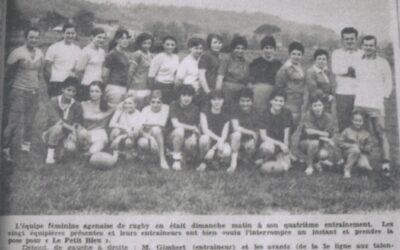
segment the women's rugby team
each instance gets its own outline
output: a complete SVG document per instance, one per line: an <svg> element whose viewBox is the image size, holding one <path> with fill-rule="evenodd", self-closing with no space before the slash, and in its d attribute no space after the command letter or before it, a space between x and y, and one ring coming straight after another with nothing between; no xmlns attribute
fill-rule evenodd
<svg viewBox="0 0 400 250"><path fill-rule="evenodd" d="M277 45L273 36L266 36L260 41L261 56L249 63L246 58L247 41L245 37L235 36L230 43L230 55L220 53L224 41L219 34L209 34L206 40L194 37L187 42L188 53L181 61L177 53L177 40L172 36L166 36L162 41L162 53L152 54L153 36L147 33L139 34L135 40L135 52L129 53L130 36L127 30L117 30L109 44L108 53L104 49L106 34L102 28L94 28L91 34L91 42L82 49L75 45L76 27L68 23L63 26L63 39L51 45L44 55L38 47L40 32L33 26L25 31L25 44L13 50L8 57L6 71L10 88L7 101L7 123L3 132L3 157L12 162L11 145L23 116L22 151L29 152L31 147L32 127L39 105L39 89L42 79L46 81L49 99L46 103L47 122L42 135L43 142L47 145L46 164L55 164L66 153L78 152L89 157L100 152L111 151L129 160L147 152L158 155L160 168L177 170L194 165L198 171L226 166L227 172L234 172L238 165L244 167L257 166L266 171L287 171L293 161L305 161L307 175L312 175L314 171L320 171L326 166L343 165L345 179L351 177L352 168L356 166L372 170L368 157L372 147L370 134L364 125L371 120L377 132L382 150L382 169L389 173L389 149L381 120L380 103L391 91L391 82L382 87L386 92L377 97L377 109L356 104L361 97L356 94L363 71L363 59L369 58L367 45L372 41L375 45L375 53L371 60L376 60L376 37L367 36L362 39L362 50L357 49L357 31L353 28L344 28L341 34L344 48L334 51L332 57L333 74L329 68L329 51L317 48L313 54L314 64L307 70L303 70L302 59L304 48L300 42L293 42L288 46L289 59L283 63L275 57ZM335 148L341 150L341 157L334 157Z"/></svg>

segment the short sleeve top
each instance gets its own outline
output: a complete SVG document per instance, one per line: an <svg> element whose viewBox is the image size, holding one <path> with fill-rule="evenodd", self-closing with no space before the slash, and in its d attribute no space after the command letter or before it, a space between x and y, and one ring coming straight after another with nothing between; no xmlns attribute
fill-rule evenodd
<svg viewBox="0 0 400 250"><path fill-rule="evenodd" d="M203 109L202 113L206 116L207 120L208 129L210 130L217 135L221 135L224 127L227 122L229 122L229 116L224 112L217 113L213 113L209 107L207 107Z"/></svg>
<svg viewBox="0 0 400 250"><path fill-rule="evenodd" d="M89 85L91 82L96 81L101 81L102 79L102 67L105 60L105 51L101 48L95 49L90 46L92 45L87 45L82 51L78 64L78 69L84 70L84 76L83 74L82 84L85 85Z"/></svg>
<svg viewBox="0 0 400 250"><path fill-rule="evenodd" d="M169 113L169 106L165 104L162 104L159 112L156 112L152 111L151 106L149 105L143 108L142 112L143 120L143 125L165 127L168 119Z"/></svg>
<svg viewBox="0 0 400 250"><path fill-rule="evenodd" d="M148 89L147 83L148 75L149 70L151 61L154 55L149 52L150 53L145 53L140 50L136 50L132 55L131 61L132 79L131 85L130 87L136 90L139 90Z"/></svg>
<svg viewBox="0 0 400 250"><path fill-rule="evenodd" d="M175 101L177 102L173 102L170 106L170 119L177 118L179 122L190 125L197 126L198 126L199 122L199 118L200 112L197 106L192 103L187 106L182 106L179 101Z"/></svg>
<svg viewBox="0 0 400 250"><path fill-rule="evenodd" d="M205 75L208 85L210 89L215 89L217 76L218 76L218 70L220 63L220 55L217 53L210 50L207 50L200 58L198 68L199 66L199 70L204 70L206 71Z"/></svg>
<svg viewBox="0 0 400 250"><path fill-rule="evenodd" d="M311 111L308 111L304 117L302 127L302 132L301 139L318 139L318 137L310 136L308 136L305 132L306 129L316 129L322 131L328 132L330 137L334 135L335 131L335 126L333 120L332 115L324 111L320 117L315 116Z"/></svg>
<svg viewBox="0 0 400 250"><path fill-rule="evenodd" d="M45 60L52 62L50 81L53 82L63 82L73 71L77 65L81 51L81 49L76 45L72 43L67 45L64 41L60 41L53 44L47 49L46 53Z"/></svg>
<svg viewBox="0 0 400 250"><path fill-rule="evenodd" d="M275 79L277 71L279 70L282 65L282 64L279 60L275 59L271 61L266 60L264 57L259 57L254 60L250 65L250 80L254 83L266 83L271 85L275 85Z"/></svg>
<svg viewBox="0 0 400 250"><path fill-rule="evenodd" d="M269 108L264 111L264 115L261 117L260 122L260 129L266 129L268 137L272 138L279 141L283 142L284 138L284 132L286 128L292 128L293 124L293 120L292 116L291 111L285 108L282 109L278 114L274 114L272 113L270 108Z"/></svg>
<svg viewBox="0 0 400 250"><path fill-rule="evenodd" d="M42 66L43 60L43 54L41 50L37 48L34 48L33 53L33 57L31 57L31 53L26 46L21 46L12 51L9 56L7 60L7 64L10 65L18 63L16 72L13 83L12 87L27 90L37 90L39 87L39 72Z"/></svg>
<svg viewBox="0 0 400 250"><path fill-rule="evenodd" d="M109 69L109 75L108 84L110 84L122 86L126 87L128 83L129 64L129 60L125 53L122 52L117 50L118 49L114 49L106 56L104 66Z"/></svg>
<svg viewBox="0 0 400 250"><path fill-rule="evenodd" d="M228 57L223 60L222 61L219 67L218 74L224 76L224 81L236 83L241 84L247 84L249 79L249 64L245 59L244 57L236 57L232 55L229 55Z"/></svg>
<svg viewBox="0 0 400 250"><path fill-rule="evenodd" d="M81 103L83 111L83 126L87 129L89 130L102 128L106 128L109 118L112 113L112 111L104 111L100 110L99 106L95 104L90 101L85 101Z"/></svg>
<svg viewBox="0 0 400 250"><path fill-rule="evenodd" d="M260 116L259 116L258 112L252 109L248 112L244 112L243 110L239 109L235 112L233 112L232 116L232 120L236 119L237 120L238 120L240 126L250 130L255 131L258 129L260 121L259 123Z"/></svg>

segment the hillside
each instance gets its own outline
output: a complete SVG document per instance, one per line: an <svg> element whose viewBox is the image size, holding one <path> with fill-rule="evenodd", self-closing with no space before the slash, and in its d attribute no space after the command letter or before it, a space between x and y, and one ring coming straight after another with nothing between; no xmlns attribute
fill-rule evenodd
<svg viewBox="0 0 400 250"><path fill-rule="evenodd" d="M101 4L78 0L15 0L24 16L31 18L43 16L49 10L54 10L68 17L72 17L79 10L86 9L95 13L96 18L107 19L118 19L121 25L135 30L139 30L143 28L144 24L159 21L166 22L175 22L179 23L186 22L200 26L201 33L216 32L239 33L247 35L251 35L256 28L261 25L266 23L280 27L282 31L282 35L288 35L293 39L303 40L302 38L307 37L311 40L315 40L316 36L322 41L336 40L338 35L333 30L316 25L307 25L285 20L279 17L262 13L240 13L236 12L186 7L147 5L143 4L124 6Z"/></svg>

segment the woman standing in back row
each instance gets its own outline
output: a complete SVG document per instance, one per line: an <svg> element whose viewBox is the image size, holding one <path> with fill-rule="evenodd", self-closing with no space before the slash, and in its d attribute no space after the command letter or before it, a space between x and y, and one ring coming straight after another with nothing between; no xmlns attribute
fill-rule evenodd
<svg viewBox="0 0 400 250"><path fill-rule="evenodd" d="M287 100L285 106L291 111L293 116L294 124L297 128L303 113L305 109L306 101L304 101L308 99L307 93L305 90L305 74L301 62L304 52L304 48L302 44L298 42L292 42L289 46L289 58L278 71L276 77L276 87L284 91L287 96Z"/></svg>
<svg viewBox="0 0 400 250"><path fill-rule="evenodd" d="M260 47L263 51L263 55L255 59L250 65L250 82L252 83L254 94L254 106L256 110L262 112L267 107L265 107L269 100L270 95L274 89L275 85L275 80L276 74L282 65L281 61L275 59L276 47L276 42L273 36L266 36L261 40Z"/></svg>
<svg viewBox="0 0 400 250"><path fill-rule="evenodd" d="M120 29L116 31L113 39L110 43L109 48L109 52L106 56L102 74L103 75L104 83L106 83L105 96L109 106L113 108L117 105L122 102L124 96L127 92L129 73L129 59L126 53L126 50L129 44L130 35L127 30Z"/></svg>
<svg viewBox="0 0 400 250"><path fill-rule="evenodd" d="M154 89L159 89L162 93L163 103L169 104L176 98L175 91L175 76L179 63L179 58L177 54L177 41L174 37L170 36L166 36L162 42L163 51L157 55L152 59L148 74L148 81L150 86Z"/></svg>
<svg viewBox="0 0 400 250"><path fill-rule="evenodd" d="M217 89L222 88L225 98L226 104L230 106L235 104L235 101L238 96L239 91L243 88L248 85L249 75L249 64L244 57L244 53L247 48L248 43L245 37L241 36L235 36L232 40L230 46L231 52L228 58L227 58L221 62L218 72L217 84Z"/></svg>
<svg viewBox="0 0 400 250"><path fill-rule="evenodd" d="M147 99L150 95L150 87L148 83L148 74L151 62L153 55L150 50L153 44L154 38L150 34L146 33L142 33L137 36L135 43L135 51L132 56L130 68L129 90L127 91L129 92L133 91L138 109L141 109L146 106Z"/></svg>

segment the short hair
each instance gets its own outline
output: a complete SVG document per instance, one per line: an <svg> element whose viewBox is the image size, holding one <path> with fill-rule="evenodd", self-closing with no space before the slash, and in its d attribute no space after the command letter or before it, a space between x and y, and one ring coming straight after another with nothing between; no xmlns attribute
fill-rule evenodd
<svg viewBox="0 0 400 250"><path fill-rule="evenodd" d="M62 28L62 32L64 33L67 29L72 28L74 28L76 31L76 26L74 24L70 23L65 23Z"/></svg>
<svg viewBox="0 0 400 250"><path fill-rule="evenodd" d="M313 57L314 61L318 56L325 55L327 59L329 58L329 54L327 50L321 49L317 49L314 53Z"/></svg>
<svg viewBox="0 0 400 250"><path fill-rule="evenodd" d="M219 40L222 44L223 40L223 39L221 35L215 33L211 33L209 34L208 35L206 40L207 48L210 49L211 47L211 43L213 39L215 39Z"/></svg>
<svg viewBox="0 0 400 250"><path fill-rule="evenodd" d="M269 100L271 100L275 98L276 97L283 97L286 102L287 96L287 95L285 91L281 89L276 89L272 91L270 95Z"/></svg>
<svg viewBox="0 0 400 250"><path fill-rule="evenodd" d="M32 31L40 33L40 30L36 27L28 27L24 32L24 37L27 38L29 33L30 32Z"/></svg>
<svg viewBox="0 0 400 250"><path fill-rule="evenodd" d="M359 115L362 116L362 117L365 122L365 114L366 116L365 112L364 112L360 110L354 110L352 113L351 117L354 118L355 115Z"/></svg>
<svg viewBox="0 0 400 250"><path fill-rule="evenodd" d="M372 40L376 41L375 42L375 45L377 45L377 38L375 36L371 35L367 35L363 37L361 41L361 46L365 40L369 40L367 41Z"/></svg>
<svg viewBox="0 0 400 250"><path fill-rule="evenodd" d="M321 102L324 106L326 102L326 100L322 94L314 94L315 95L311 95L309 98L310 102L310 106L311 105L317 102Z"/></svg>
<svg viewBox="0 0 400 250"><path fill-rule="evenodd" d="M142 43L147 40L151 40L153 45L154 39L154 38L151 34L147 33L142 33L140 34L136 37L134 45L135 49L136 50L137 50L141 49Z"/></svg>
<svg viewBox="0 0 400 250"><path fill-rule="evenodd" d="M123 101L124 102L129 99L133 99L132 100L136 105L136 99L134 95L129 95L125 97Z"/></svg>
<svg viewBox="0 0 400 250"><path fill-rule="evenodd" d="M189 39L187 45L188 48L196 47L200 45L203 45L201 46L205 47L205 41L202 39L197 37L193 37Z"/></svg>
<svg viewBox="0 0 400 250"><path fill-rule="evenodd" d="M270 46L274 48L275 50L276 48L276 42L273 36L266 36L261 40L260 44L260 48L262 49L266 47L266 46Z"/></svg>
<svg viewBox="0 0 400 250"><path fill-rule="evenodd" d="M64 88L73 87L78 88L79 84L79 82L78 78L70 76L66 78L63 83L62 86L63 90Z"/></svg>
<svg viewBox="0 0 400 250"><path fill-rule="evenodd" d="M240 100L240 98L251 98L249 99L254 100L254 93L252 89L246 87L242 89L241 89L238 94L238 100Z"/></svg>
<svg viewBox="0 0 400 250"><path fill-rule="evenodd" d="M173 52L176 53L178 52L178 44L177 40L174 36L168 35L166 36L162 39L162 46L167 40L171 40L175 42L176 46Z"/></svg>
<svg viewBox="0 0 400 250"><path fill-rule="evenodd" d="M342 29L341 34L342 39L344 36L344 34L355 34L356 38L358 37L358 31L353 27L346 27Z"/></svg>
<svg viewBox="0 0 400 250"><path fill-rule="evenodd" d="M155 89L151 91L150 97L149 99L151 100L156 98L158 99L162 99L162 91L159 89Z"/></svg>
<svg viewBox="0 0 400 250"><path fill-rule="evenodd" d="M113 39L110 41L109 46L109 51L110 51L115 48L117 44L117 40L121 39L125 34L128 39L130 38L130 35L128 31L124 29L118 29L115 33Z"/></svg>
<svg viewBox="0 0 400 250"><path fill-rule="evenodd" d="M195 94L195 90L193 86L192 85L188 85L184 84L186 85L182 85L179 90L179 96L185 95L194 96Z"/></svg>
<svg viewBox="0 0 400 250"><path fill-rule="evenodd" d="M209 94L209 100L216 99L224 99L224 95L222 91L223 90L212 90Z"/></svg>
<svg viewBox="0 0 400 250"><path fill-rule="evenodd" d="M247 48L248 44L246 37L238 35L236 36L234 36L230 44L230 48L232 52L238 45L240 45L244 46L245 50Z"/></svg>
<svg viewBox="0 0 400 250"><path fill-rule="evenodd" d="M288 48L289 54L293 51L296 50L300 51L303 55L304 53L304 47L301 43L297 42L292 42L289 46Z"/></svg>
<svg viewBox="0 0 400 250"><path fill-rule="evenodd" d="M95 27L91 32L91 36L95 37L96 36L100 34L104 34L106 33L104 29L99 27Z"/></svg>

